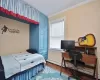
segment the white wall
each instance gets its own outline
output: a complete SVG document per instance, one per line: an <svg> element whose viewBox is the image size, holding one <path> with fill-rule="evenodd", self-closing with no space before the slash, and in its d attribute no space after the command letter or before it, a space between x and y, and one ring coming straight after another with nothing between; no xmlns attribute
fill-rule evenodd
<svg viewBox="0 0 100 80"><path fill-rule="evenodd" d="M10 19L3 17L0 16L0 55L4 55L17 53L22 52L29 48L29 25L15 20ZM1 30L4 25L6 25L8 28L13 29L17 29L21 32L19 33L10 33L8 30L6 33L2 34L2 30Z"/></svg>

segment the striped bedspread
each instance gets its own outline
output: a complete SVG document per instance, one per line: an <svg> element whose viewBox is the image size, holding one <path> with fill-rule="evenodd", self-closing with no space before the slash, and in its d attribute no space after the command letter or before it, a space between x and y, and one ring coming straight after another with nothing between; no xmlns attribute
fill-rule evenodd
<svg viewBox="0 0 100 80"><path fill-rule="evenodd" d="M25 53L15 54L14 54L6 56L1 56L2 62L4 68L5 76L6 79L14 75L15 74L23 71L33 67L41 63L44 63L45 65L45 60L43 56L39 54L35 53L36 54L27 53L29 52L23 52Z"/></svg>

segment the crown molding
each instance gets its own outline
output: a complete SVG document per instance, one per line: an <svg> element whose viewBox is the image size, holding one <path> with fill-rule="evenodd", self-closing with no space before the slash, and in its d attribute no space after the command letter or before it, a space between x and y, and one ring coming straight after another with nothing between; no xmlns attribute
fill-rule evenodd
<svg viewBox="0 0 100 80"><path fill-rule="evenodd" d="M71 9L73 9L80 6L88 3L93 1L97 1L95 0L87 0L89 1L85 1L80 3L68 8L56 13L49 16L47 17L49 18L57 15L62 13Z"/></svg>

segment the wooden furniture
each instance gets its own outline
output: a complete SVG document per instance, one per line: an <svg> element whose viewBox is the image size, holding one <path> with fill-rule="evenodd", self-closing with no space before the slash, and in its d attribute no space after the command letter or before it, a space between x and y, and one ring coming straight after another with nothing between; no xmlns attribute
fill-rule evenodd
<svg viewBox="0 0 100 80"><path fill-rule="evenodd" d="M75 50L78 50L88 54L89 55L96 55L97 47L93 47L81 46L75 46Z"/></svg>
<svg viewBox="0 0 100 80"><path fill-rule="evenodd" d="M94 78L96 73L96 76L97 80L98 79L97 66L97 57L95 56L96 52L97 47L96 49L96 47L91 48L93 47L83 47L77 46L76 45L75 50L82 51L82 58L83 56L82 61L83 62L85 63L85 67L86 67L90 68L94 70L93 75ZM67 52L62 52L62 58L61 69L62 71L63 64L64 62L64 67L66 67L66 62L71 62L68 60L71 60L70 56L69 58L69 53ZM86 48L88 50L88 54L85 53ZM83 52L84 52L84 53L83 54Z"/></svg>

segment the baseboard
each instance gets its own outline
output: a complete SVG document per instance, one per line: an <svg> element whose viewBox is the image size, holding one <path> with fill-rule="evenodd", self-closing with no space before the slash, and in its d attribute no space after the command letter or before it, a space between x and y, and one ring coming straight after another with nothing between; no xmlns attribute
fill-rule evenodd
<svg viewBox="0 0 100 80"><path fill-rule="evenodd" d="M51 60L48 60L46 61L56 65L61 66L61 63Z"/></svg>

